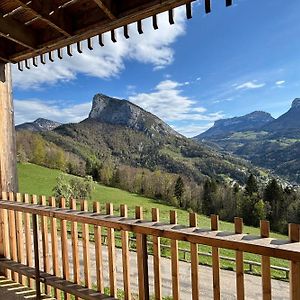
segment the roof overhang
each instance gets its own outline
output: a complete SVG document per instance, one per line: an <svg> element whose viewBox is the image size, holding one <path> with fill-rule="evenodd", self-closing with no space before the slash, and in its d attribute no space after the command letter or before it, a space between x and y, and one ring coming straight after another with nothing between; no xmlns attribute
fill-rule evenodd
<svg viewBox="0 0 300 300"><path fill-rule="evenodd" d="M99 35L99 44L103 46L102 34L106 32L111 32L111 39L116 42L115 29L119 28L123 28L124 36L129 39L128 25L132 23L136 23L138 32L143 34L142 20L152 16L154 30L158 28L157 19L157 14L168 11L169 22L174 24L173 13L173 9L180 6L185 5L186 7L187 18L192 18L192 11L191 13L192 3L197 0L157 0L153 1L143 0L132 0L128 1L114 0L0 0L0 62L4 63L8 62L15 63L19 63L19 69L23 68L20 62L25 61L25 66L29 69L29 60L32 60L32 65L37 66L38 59L43 65L46 61L45 54L47 54L49 60L53 61L54 50L59 58L62 58L62 48L67 47L67 54L72 55L72 45L75 44L77 52L82 52L81 42L87 40L88 49L93 49L92 38ZM211 10L211 0L204 0L206 14ZM226 6L232 5L232 0L225 0Z"/></svg>

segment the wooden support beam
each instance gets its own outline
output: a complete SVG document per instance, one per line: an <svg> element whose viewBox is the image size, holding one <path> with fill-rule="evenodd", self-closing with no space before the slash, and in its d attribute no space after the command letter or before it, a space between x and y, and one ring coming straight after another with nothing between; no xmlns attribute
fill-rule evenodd
<svg viewBox="0 0 300 300"><path fill-rule="evenodd" d="M38 42L37 41L37 37L34 32L23 24L13 19L12 17L8 16L4 17L3 14L0 14L0 36L2 36L29 49L36 49L37 47Z"/></svg>
<svg viewBox="0 0 300 300"><path fill-rule="evenodd" d="M39 0L30 0L32 1L24 0L19 0L20 5L25 9L29 11L35 15L39 19L43 21L53 28L54 28L62 34L69 38L72 34L72 24L70 16L66 14L64 9L59 9L53 5L53 1Z"/></svg>
<svg viewBox="0 0 300 300"><path fill-rule="evenodd" d="M113 13L112 6L112 1L95 0L93 0L107 16L110 20L115 20L116 18L115 14ZM109 3L104 3L107 2Z"/></svg>
<svg viewBox="0 0 300 300"><path fill-rule="evenodd" d="M0 64L0 133L0 191L11 192L18 192L18 184L16 164L16 141L15 137L14 116L12 93L11 66L8 64Z"/></svg>

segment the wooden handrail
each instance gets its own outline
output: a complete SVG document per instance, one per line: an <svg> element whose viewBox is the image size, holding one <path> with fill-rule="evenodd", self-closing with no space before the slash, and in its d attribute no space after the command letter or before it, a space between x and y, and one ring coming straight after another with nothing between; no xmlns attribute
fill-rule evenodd
<svg viewBox="0 0 300 300"><path fill-rule="evenodd" d="M102 226L119 230L123 230L143 234L167 238L173 240L183 241L221 248L251 253L278 258L291 260L300 262L300 243L286 240L280 240L272 238L262 238L259 236L252 236L248 234L236 234L232 232L223 232L197 228L191 228L181 225L168 224L159 222L145 221L129 218L99 214L99 213L76 211L67 209L55 208L33 204L17 203L4 200L0 200L0 208L12 211L17 211L45 216L58 219L76 222L97 226Z"/></svg>
<svg viewBox="0 0 300 300"><path fill-rule="evenodd" d="M179 251L187 251L179 248L179 240L190 243L191 285L191 298L197 300L201 292L198 275L199 256L209 254L199 252L199 244L212 247L212 284L214 299L218 300L222 297L220 265L220 259L224 259L219 252L220 248L233 250L237 254L235 259L227 259L235 263L237 300L245 299L244 265L250 262L244 259L245 252L261 255L262 263L253 263L262 267L262 300L268 300L272 298L270 257L285 259L291 261L290 294L292 300L299 300L300 290L298 283L300 276L300 226L295 224L290 224L289 240L281 240L269 237L269 222L261 221L261 236L255 236L243 233L243 219L235 218L235 232L223 232L218 230L219 223L218 216L211 216L211 229L202 229L197 227L197 216L193 213L189 213L189 227L177 224L177 216L175 211L170 211L170 224L159 222L159 209L152 209L152 221L143 220L143 208L136 207L135 218L128 218L127 207L123 205L120 209L120 216L114 216L113 204L107 203L105 213L100 213L100 205L94 201L93 211L88 211L88 201L80 201L80 209L74 199L70 204L71 209L66 208L65 199L57 200L51 196L47 206L45 197L27 196L2 193L2 200L0 200L0 253L3 258L0 261L0 268L9 269L8 276L26 285L32 285L32 279L47 294L53 288L57 299L71 299L71 294L77 299L117 299L117 274L122 269L123 276L124 299L131 300L129 248L130 244L129 231L136 235L136 249L138 289L139 300L150 300L149 281L148 245L152 243L153 249L154 299L162 299L162 292L160 264L161 249L168 246L160 244L160 238L169 238L171 258L170 269L173 299L181 299L181 276L179 276ZM104 294L102 244L102 228L107 230L107 255L108 261L109 297ZM122 268L117 265L115 235L116 230L121 232L120 237L122 245ZM96 261L96 282L92 282L92 256ZM40 234L43 247L38 251L37 230ZM90 231L92 225L94 230L95 243L90 243ZM32 265L32 245L35 251L35 266ZM6 215L12 227L5 226L4 219ZM34 229L35 243L31 244L32 227ZM68 236L67 222L71 223L71 234ZM26 234L25 244L26 252L24 257L24 240L21 232ZM53 260L53 268L49 269L48 261ZM37 261L38 256L43 257L43 264ZM70 273L70 263L73 263L73 274ZM82 265L78 262L81 255ZM96 285L97 292L92 292ZM81 238L78 226L82 231ZM68 250L72 246L72 253ZM16 227L17 234L13 233Z"/></svg>

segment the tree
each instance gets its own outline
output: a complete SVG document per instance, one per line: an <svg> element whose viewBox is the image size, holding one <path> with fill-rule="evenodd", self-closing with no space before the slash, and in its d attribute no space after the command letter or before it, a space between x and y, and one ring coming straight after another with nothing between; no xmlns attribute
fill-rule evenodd
<svg viewBox="0 0 300 300"><path fill-rule="evenodd" d="M33 141L33 151L32 149L33 155L32 162L39 165L43 165L45 163L46 151L46 146L45 142L40 135L35 135Z"/></svg>
<svg viewBox="0 0 300 300"><path fill-rule="evenodd" d="M280 230L280 225L283 219L287 219L285 218L286 212L286 208L284 204L284 192L281 186L277 183L276 179L272 179L267 185L264 191L264 201L270 205L271 209L268 215L268 219L270 220L272 228L276 230Z"/></svg>
<svg viewBox="0 0 300 300"><path fill-rule="evenodd" d="M258 193L258 187L256 179L253 174L250 174L250 175L247 180L245 188L245 192L250 196L251 196L255 193Z"/></svg>
<svg viewBox="0 0 300 300"><path fill-rule="evenodd" d="M80 200L81 199L89 199L91 198L92 188L93 179L89 176L83 179L82 178L66 176L67 175L61 175L57 178L57 182L53 190L55 197L61 198L61 197L65 198L68 203L71 198Z"/></svg>
<svg viewBox="0 0 300 300"><path fill-rule="evenodd" d="M178 202L180 207L183 207L182 202L183 196L185 189L183 180L181 176L179 176L176 181L174 189L174 194Z"/></svg>
<svg viewBox="0 0 300 300"><path fill-rule="evenodd" d="M216 197L217 189L217 185L214 179L207 179L204 184L203 191L203 195L202 210L205 215L209 215L213 213L216 213L215 208Z"/></svg>

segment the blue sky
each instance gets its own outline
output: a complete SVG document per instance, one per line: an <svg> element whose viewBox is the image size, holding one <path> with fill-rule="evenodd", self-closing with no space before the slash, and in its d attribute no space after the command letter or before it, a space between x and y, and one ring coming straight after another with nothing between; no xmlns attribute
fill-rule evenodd
<svg viewBox="0 0 300 300"><path fill-rule="evenodd" d="M205 15L202 1L197 0L193 7L193 19L186 21L184 9L175 9L175 25L169 25L167 15L163 14L158 17L160 30L154 31L149 20L144 21L144 35L138 35L135 24L130 26L131 39L127 40L119 33L118 42L114 44L105 35L105 47L95 46L94 51L85 50L83 54L76 54L71 58L64 59L22 72L13 69L16 124L42 117L62 122L78 122L86 117L91 107L91 102L94 94L102 93L123 99L128 99L160 117L184 135L195 136L211 126L215 120L249 113L255 110L264 110L276 117L288 110L293 99L300 96L300 24L299 20L300 2L296 0L235 0L233 7L225 8L225 0L212 0L212 14Z"/></svg>

